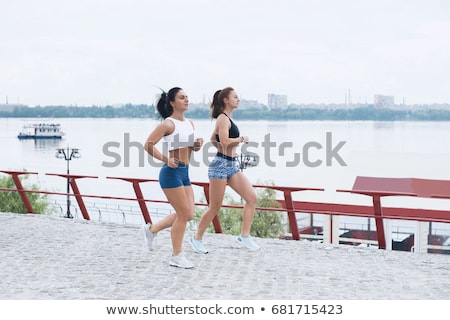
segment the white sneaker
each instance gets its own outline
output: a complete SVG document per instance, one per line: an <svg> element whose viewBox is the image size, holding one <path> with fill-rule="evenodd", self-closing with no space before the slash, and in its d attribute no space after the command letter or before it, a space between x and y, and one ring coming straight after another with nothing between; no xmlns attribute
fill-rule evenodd
<svg viewBox="0 0 450 320"><path fill-rule="evenodd" d="M241 235L240 234L236 240L246 246L249 250L254 251L256 251L260 249L260 246L253 242L253 240L251 236L244 237Z"/></svg>
<svg viewBox="0 0 450 320"><path fill-rule="evenodd" d="M188 260L186 258L183 253L181 253L176 256L171 256L169 260L169 265L172 266L181 268L190 269L194 267L194 265Z"/></svg>
<svg viewBox="0 0 450 320"><path fill-rule="evenodd" d="M153 247L152 246L153 240L156 235L155 233L150 232L151 224L149 223L147 224L142 225L141 229L142 229L144 236L144 240L147 247L149 251L153 251Z"/></svg>
<svg viewBox="0 0 450 320"><path fill-rule="evenodd" d="M208 251L204 246L202 240L198 240L193 237L195 236L191 236L189 239L189 241L191 245L196 253L207 254L208 252Z"/></svg>

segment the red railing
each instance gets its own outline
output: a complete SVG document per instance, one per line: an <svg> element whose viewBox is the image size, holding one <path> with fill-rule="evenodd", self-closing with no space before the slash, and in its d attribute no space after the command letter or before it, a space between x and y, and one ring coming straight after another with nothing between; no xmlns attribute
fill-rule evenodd
<svg viewBox="0 0 450 320"><path fill-rule="evenodd" d="M450 181L423 179L412 179L410 184L402 178L383 178L357 177L353 189L349 190L335 190L339 192L347 192L369 196L373 198L373 206L319 202L293 201L293 193L301 191L324 191L324 188L296 187L265 185L252 185L256 188L267 188L282 192L284 198L277 200L281 207L257 207L257 210L278 211L283 211L287 213L290 231L294 240L300 240L300 233L295 213L325 214L330 216L337 215L374 218L376 222L378 247L386 250L386 243L383 224L383 219L415 220L416 221L450 223L450 211L442 210L383 207L381 205L381 197L390 196L408 196L446 199L450 198ZM33 209L26 193L36 193L71 196L75 197L84 219L90 220L89 213L84 203L84 198L92 198L137 201L145 222L152 222L151 215L147 207L146 202L163 203L168 203L168 200L146 199L143 194L141 187L142 183L154 183L159 181L154 179L147 179L123 177L106 177L106 179L113 179L131 183L136 198L81 194L76 180L83 178L90 178L99 179L95 176L46 173L50 176L58 176L68 180L74 193L51 192L36 190L25 190L22 185L19 176L26 174L37 174L36 172L0 171L11 176L17 189L5 188L0 188L0 191L14 191L19 193L28 213L34 213ZM207 206L209 202L209 182L191 182L195 186L201 187L207 203L195 203L196 206ZM222 229L218 215L213 221L215 233L222 233ZM230 205L224 205L221 207L236 208L242 208L242 206ZM415 190L411 189L413 184ZM334 238L330 234L330 239Z"/></svg>
<svg viewBox="0 0 450 320"><path fill-rule="evenodd" d="M97 179L97 176L46 173L46 175L53 176L58 176L68 180L72 189L73 193L52 192L37 190L25 190L22 185L18 176L22 174L38 174L34 172L21 172L0 170L0 172L11 175L16 186L16 189L0 188L0 191L18 191L29 213L35 213L28 198L26 193L35 193L59 195L72 196L76 198L79 207L84 219L90 220L90 216L88 211L84 202L84 198L92 198L137 201L145 222L152 222L151 216L146 205L147 202L169 203L165 200L145 199L141 188L141 184L150 182L154 183L159 181L154 179L148 179L124 177L105 177L108 179L115 179L131 183L137 198L116 197L101 195L90 195L81 193L77 184L77 180L83 178L92 178ZM321 188L289 187L267 185L254 185L255 188L267 188L277 190L283 192L284 200L280 202L281 206L272 208L264 207L257 207L257 210L276 211L283 211L287 212L292 236L294 240L300 240L300 234L295 216L294 214L299 211L294 208L294 203L292 193L300 191L325 191ZM197 182L193 181L192 184L202 188L207 203L195 203L196 206L207 206L209 202L209 183L205 182ZM218 215L213 220L214 229L216 233L222 233L222 228ZM242 208L242 206L234 205L224 205L221 207L230 208Z"/></svg>

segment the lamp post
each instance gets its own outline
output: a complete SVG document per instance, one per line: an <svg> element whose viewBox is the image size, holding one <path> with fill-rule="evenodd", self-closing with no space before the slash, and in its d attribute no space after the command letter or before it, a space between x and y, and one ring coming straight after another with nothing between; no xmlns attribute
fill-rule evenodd
<svg viewBox="0 0 450 320"><path fill-rule="evenodd" d="M245 154L240 154L240 155L237 159L239 164L239 168L241 172L248 167L254 167L258 165L259 160L257 156ZM241 197L241 204L243 200L241 195Z"/></svg>
<svg viewBox="0 0 450 320"><path fill-rule="evenodd" d="M66 160L67 164L67 175L69 175L70 174L69 163L72 158L80 158L81 154L79 153L79 149L75 148L71 148L71 150L68 146L66 149L62 148L58 148L55 156L57 158ZM70 179L71 178L67 177L67 210L65 218L73 218L73 217L70 211L70 195L69 197L70 189Z"/></svg>
<svg viewBox="0 0 450 320"><path fill-rule="evenodd" d="M240 156L238 158L239 166L239 170L240 168L241 172L248 167L252 167L257 166L259 160L257 156L245 154L240 154Z"/></svg>

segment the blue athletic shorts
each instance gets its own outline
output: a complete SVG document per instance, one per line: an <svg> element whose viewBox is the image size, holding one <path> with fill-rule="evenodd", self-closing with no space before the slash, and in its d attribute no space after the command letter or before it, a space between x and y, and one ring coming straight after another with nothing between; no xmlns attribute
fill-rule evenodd
<svg viewBox="0 0 450 320"><path fill-rule="evenodd" d="M228 179L232 177L232 176L240 171L238 167L238 163L237 158L232 157L225 155L221 153L217 153L215 157L211 163L208 169L208 175L209 179Z"/></svg>
<svg viewBox="0 0 450 320"><path fill-rule="evenodd" d="M161 188L174 188L182 186L190 186L191 184L188 173L189 165L179 163L177 168L171 168L166 164L161 168L159 176L159 181Z"/></svg>

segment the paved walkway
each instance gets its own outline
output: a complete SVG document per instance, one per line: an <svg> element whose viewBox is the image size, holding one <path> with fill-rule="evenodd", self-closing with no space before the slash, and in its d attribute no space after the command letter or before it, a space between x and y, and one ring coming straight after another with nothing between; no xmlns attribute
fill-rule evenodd
<svg viewBox="0 0 450 320"><path fill-rule="evenodd" d="M195 254L185 238L185 253L196 265L195 269L187 270L167 266L170 252L170 233L164 230L156 237L152 254L146 251L139 226L129 226L67 219L41 215L0 213L0 300L16 299L73 299L77 300L88 299L134 300L145 299L214 299L277 299L345 299L450 300L450 255L426 254L379 250L365 247L335 246L306 241L290 241L274 239L256 239L263 249L258 252L252 252L240 247L233 236L208 234L203 239L210 251L208 255Z"/></svg>

